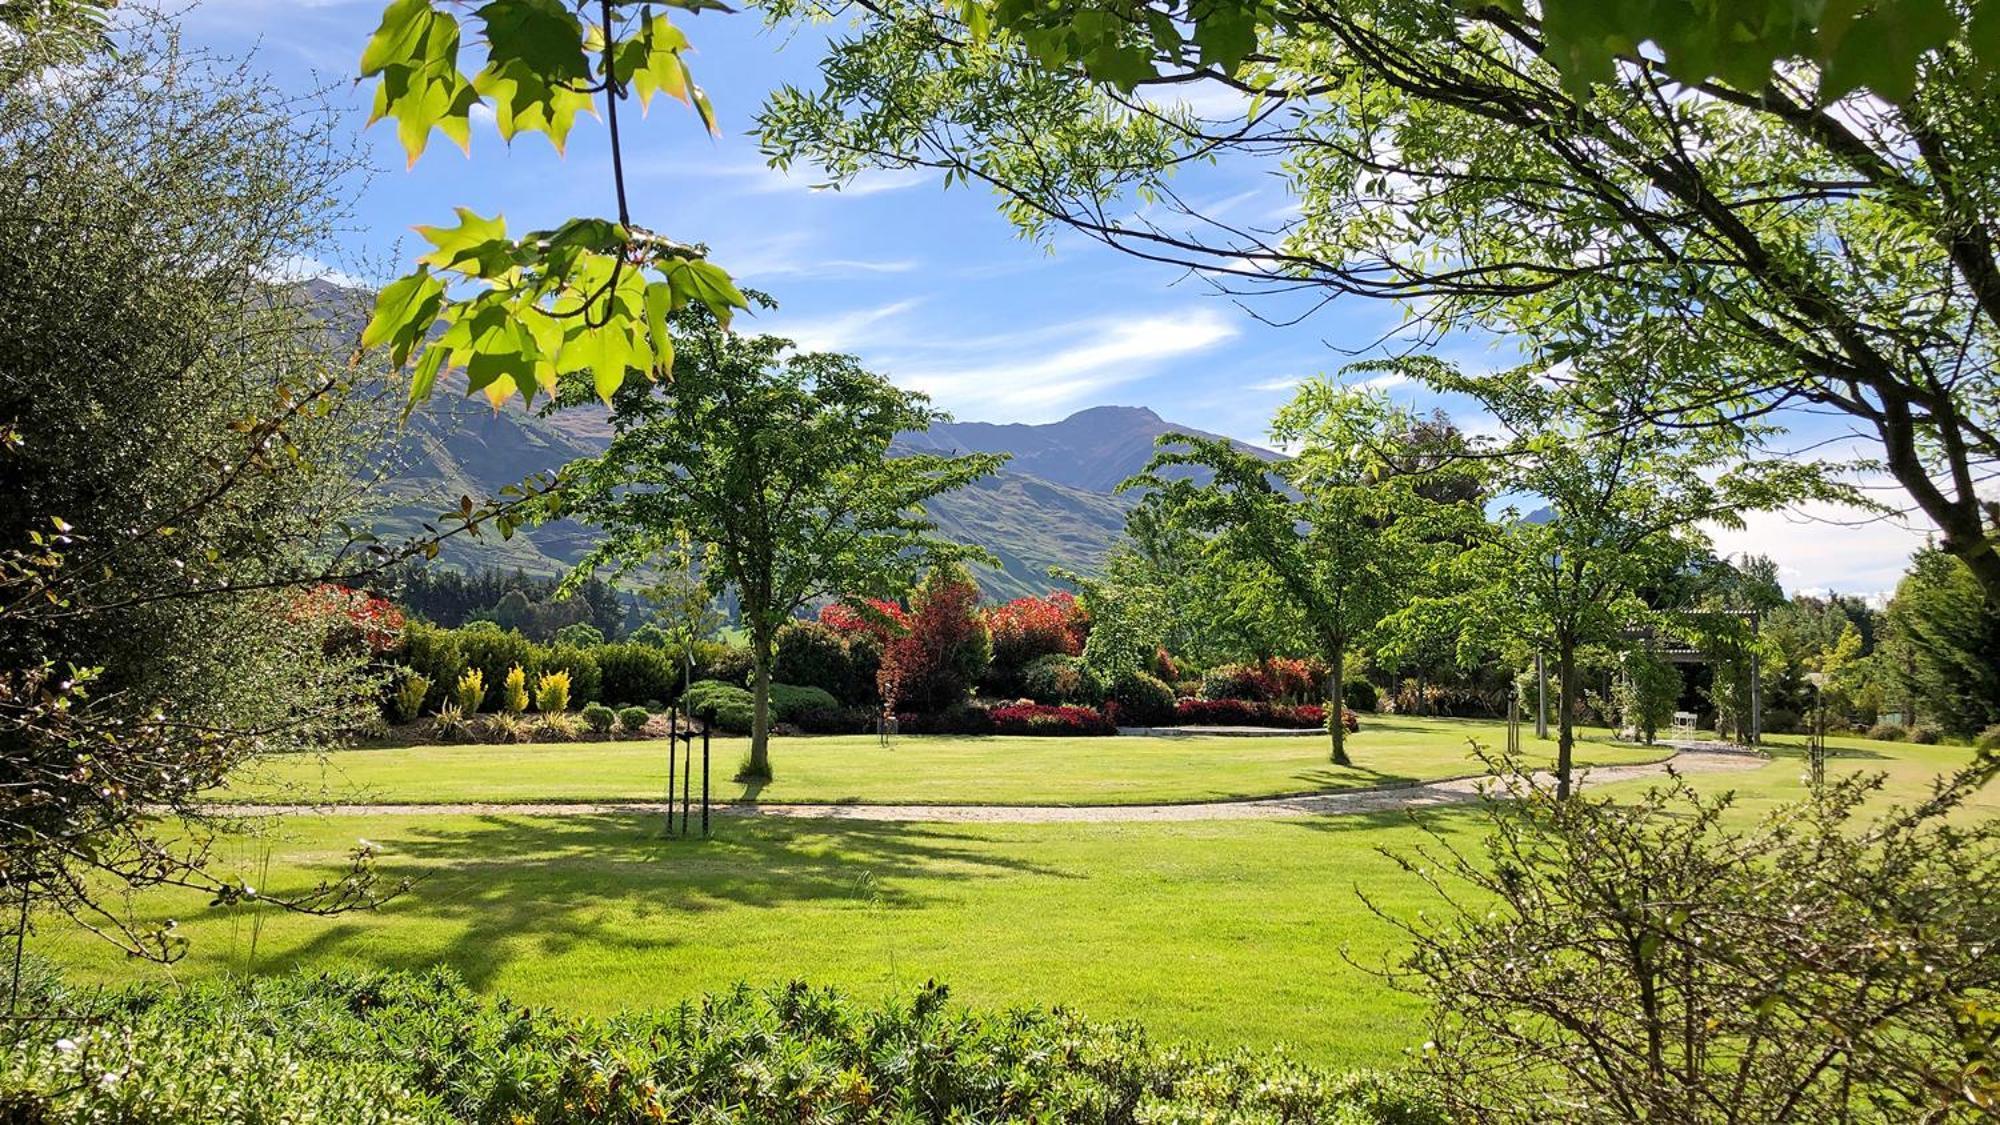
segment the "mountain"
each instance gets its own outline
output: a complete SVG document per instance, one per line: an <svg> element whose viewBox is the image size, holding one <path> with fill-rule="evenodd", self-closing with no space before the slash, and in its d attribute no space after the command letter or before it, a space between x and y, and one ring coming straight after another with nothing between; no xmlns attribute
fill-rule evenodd
<svg viewBox="0 0 2000 1125"><path fill-rule="evenodd" d="M996 600L1046 591L1055 583L1047 574L1052 566L1086 574L1100 571L1136 497L1114 493L1117 484L1142 470L1161 435L1219 436L1169 422L1144 407L1100 405L1047 424L941 423L924 432L900 435L894 446L898 452L1006 452L1012 459L995 475L931 503L927 509L945 536L989 550L1000 562L998 568L976 568L984 594ZM611 433L604 414L582 408L544 417L512 402L497 412L481 399L463 396L463 378L446 374L433 398L415 410L385 450L372 493L376 531L386 537L409 535L468 496L476 502L534 474L603 451ZM591 530L570 520L519 530L511 540L457 538L444 545L443 563L467 569L495 567L548 576L565 570L585 555L593 543ZM297 288L342 340L351 340L367 316L369 295L323 282L306 282ZM1245 446L1268 460L1279 455Z"/></svg>

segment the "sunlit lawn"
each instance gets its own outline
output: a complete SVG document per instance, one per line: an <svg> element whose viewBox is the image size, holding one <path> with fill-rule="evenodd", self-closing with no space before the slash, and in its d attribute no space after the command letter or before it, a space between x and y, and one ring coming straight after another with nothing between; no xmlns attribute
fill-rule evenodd
<svg viewBox="0 0 2000 1125"><path fill-rule="evenodd" d="M1331 766L1326 734L1309 732L1286 737L1084 738L902 736L885 748L874 736L780 738L772 744L775 781L752 787L730 781L748 746L744 739L717 740L711 749L714 796L723 801L976 804L1118 804L1212 800L1327 791L1481 772L1468 750L1472 738L1494 747L1504 741L1504 724L1370 715L1349 743L1353 767ZM666 743L662 741L364 749L276 760L237 780L225 796L233 800L408 803L580 801L658 799L666 784ZM1601 764L1647 761L1665 756L1665 750L1614 745L1601 737L1581 744L1580 761ZM1541 760L1553 760L1555 743L1534 741L1529 730L1524 751Z"/></svg>
<svg viewBox="0 0 2000 1125"><path fill-rule="evenodd" d="M50 921L33 945L93 981L360 964L393 968L451 964L475 985L526 1002L601 1011L667 1005L728 985L802 978L870 995L909 989L931 977L951 983L959 1000L984 1005L1070 1005L1101 1018L1137 1018L1163 1039L1255 1045L1289 1041L1304 1055L1339 1065L1392 1064L1424 1036L1418 1007L1365 970L1397 954L1398 931L1363 908L1356 889L1399 918L1432 901L1376 848L1408 852L1422 837L1403 815L1386 814L1275 821L970 825L727 818L710 842L661 840L651 818L637 814L558 816L390 815L292 818L273 823L261 838L229 841L226 855L254 884L271 889L299 888L336 871L358 838L379 844L384 876L417 878L414 890L379 911L328 919L210 910L203 896L160 891L139 900L142 917L178 919L191 953L171 970L148 967ZM1969 750L1845 741L1829 769L1887 769L1898 798L1919 797L1931 776L1968 761ZM1695 777L1702 789L1734 788L1746 797L1739 821L1802 792L1803 760L1780 738L1780 759L1753 771ZM1461 806L1423 814L1458 845L1473 845L1480 813ZM796 741L779 749L802 773L807 758Z"/></svg>

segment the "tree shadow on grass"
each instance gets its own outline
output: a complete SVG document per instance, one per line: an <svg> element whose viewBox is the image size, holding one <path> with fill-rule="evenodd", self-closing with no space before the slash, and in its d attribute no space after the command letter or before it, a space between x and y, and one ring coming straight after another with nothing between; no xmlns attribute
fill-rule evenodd
<svg viewBox="0 0 2000 1125"><path fill-rule="evenodd" d="M476 987L486 986L516 957L554 957L585 947L640 954L659 953L702 939L703 927L692 920L729 908L782 909L799 905L848 903L869 909L916 909L943 899L954 882L1021 876L1072 879L1084 875L1016 857L987 836L917 823L727 818L715 825L712 839L662 837L658 813L548 817L482 816L385 832L378 869L386 880L413 878L414 888L382 909L390 917L433 924L424 928L445 942L417 941L406 952L380 941L368 943L365 959L382 968L423 968L442 960ZM358 935L355 926L328 925L302 945L259 962L259 969L284 969L336 958ZM332 871L312 868L313 879Z"/></svg>

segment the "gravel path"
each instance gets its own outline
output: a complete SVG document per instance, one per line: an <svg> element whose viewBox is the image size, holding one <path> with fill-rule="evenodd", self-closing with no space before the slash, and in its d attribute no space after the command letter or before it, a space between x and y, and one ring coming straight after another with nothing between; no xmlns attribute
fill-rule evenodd
<svg viewBox="0 0 2000 1125"><path fill-rule="evenodd" d="M1153 822L1258 819L1382 812L1464 802L1474 799L1485 777L1468 777L1428 783L1353 790L1310 796L1183 804L1108 806L1009 806L717 803L711 807L715 815L890 821L976 823ZM659 813L665 806L658 800L590 803L510 803L311 805L235 805L220 807L215 811L240 815L436 816L449 815L575 816L627 813ZM1669 765L1684 774L1738 771L1757 768L1769 761L1761 755L1683 750L1667 761L1641 765L1602 767L1581 772L1589 785L1663 777Z"/></svg>

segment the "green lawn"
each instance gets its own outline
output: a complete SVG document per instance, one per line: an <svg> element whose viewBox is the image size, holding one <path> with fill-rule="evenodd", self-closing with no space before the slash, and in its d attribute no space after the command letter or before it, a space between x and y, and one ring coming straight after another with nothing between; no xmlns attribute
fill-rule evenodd
<svg viewBox="0 0 2000 1125"><path fill-rule="evenodd" d="M1163 1039L1254 1045L1289 1041L1302 1055L1337 1065L1390 1065L1423 1036L1417 1007L1356 965L1379 965L1400 948L1396 930L1364 909L1356 889L1405 918L1432 900L1375 849L1411 850L1422 837L1404 816L1387 814L1289 820L1130 824L958 825L725 818L711 842L661 840L651 819L638 814L525 817L403 815L283 819L257 838L227 842L227 858L260 888L302 887L335 870L359 837L380 845L385 875L419 880L410 894L375 913L321 919L207 909L203 895L156 891L137 903L147 919L177 918L191 953L171 970L141 965L51 919L32 944L90 981L357 964L393 967L452 964L475 985L524 1001L600 1011L666 1005L743 980L763 984L797 977L870 995L909 989L930 977L950 982L959 1001L983 1005L1069 1005L1101 1018L1137 1018ZM1918 796L1931 776L1968 760L1966 749L1855 742L1831 768L1888 769L1900 797ZM1780 743L1781 758L1752 773L1697 776L1697 785L1740 790L1746 818L1775 800L1802 795L1802 761ZM1473 845L1479 814L1459 806L1423 814L1460 845Z"/></svg>
<svg viewBox="0 0 2000 1125"><path fill-rule="evenodd" d="M1480 770L1468 752L1470 738L1495 746L1504 741L1503 723L1371 716L1350 740L1351 769L1331 766L1325 734L1263 738L1221 737L1177 738L899 737L886 749L873 736L784 738L772 745L776 780L753 787L729 781L748 746L744 739L719 739L711 749L716 799L798 803L1119 804L1212 800L1315 792L1468 774ZM247 801L336 801L348 803L568 802L660 798L666 782L665 741L493 746L434 746L356 750L272 761L234 782L224 798ZM1579 760L1598 765L1656 760L1666 751L1593 740L1580 746ZM1554 742L1538 742L1528 733L1526 752L1552 761Z"/></svg>

